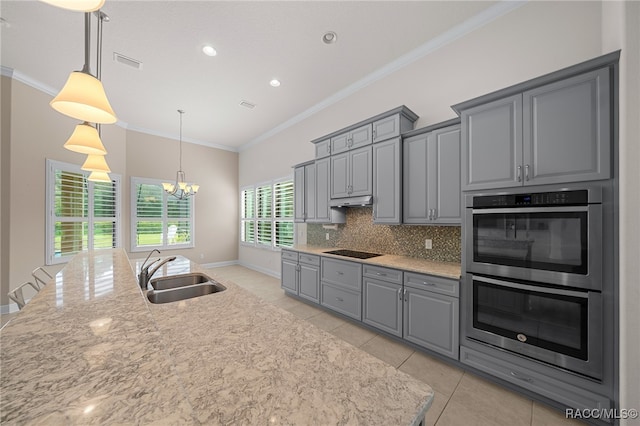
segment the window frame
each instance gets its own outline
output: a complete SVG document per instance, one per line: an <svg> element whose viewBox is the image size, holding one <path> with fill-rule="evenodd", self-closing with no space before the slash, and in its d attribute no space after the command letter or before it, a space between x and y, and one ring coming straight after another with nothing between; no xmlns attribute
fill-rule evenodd
<svg viewBox="0 0 640 426"><path fill-rule="evenodd" d="M239 222L240 246L251 247L275 251L279 251L283 248L290 248L287 246L277 245L276 240L276 222L290 222L294 224L292 246L295 245L296 239L294 216L288 217L276 217L275 193L276 185L285 182L294 182L293 174L288 176L258 183L254 185L248 185L240 188L240 218ZM269 212L269 217L260 218L258 214L259 207L258 202L258 188L270 186L270 194L271 200ZM258 222L269 222L271 231L270 243L266 244L259 242L259 231ZM252 191L253 195L253 218L244 217L245 191ZM252 223L254 232L253 237L253 242L242 241L244 237L243 230L243 223ZM295 186L292 185L292 192L295 193ZM294 212L294 206L292 206L292 212Z"/></svg>
<svg viewBox="0 0 640 426"><path fill-rule="evenodd" d="M162 186L164 180L131 176L130 195L130 252L144 252L155 249L164 250L175 250L195 248L195 207L195 196L187 197L191 204L190 209L190 242L181 244L169 244L167 236L168 230L168 221L176 218L168 218L168 200L170 195L165 192ZM160 218L143 218L148 220L143 221L155 222L162 221L162 244L139 246L136 244L137 238L137 223L139 219L137 215L136 188L137 184L142 184L159 186L162 192L162 212Z"/></svg>
<svg viewBox="0 0 640 426"><path fill-rule="evenodd" d="M55 252L55 223L57 218L55 214L56 198L55 184L56 180L55 175L56 171L80 174L87 178L91 172L82 170L79 165L73 164L51 159L46 159L45 197L46 209L45 234L45 264L51 265L66 263L77 254L94 250L94 237L93 232L87 232L87 249L71 255L56 257ZM115 224L115 248L122 248L122 179L120 174L110 173L110 177L115 186L114 204L115 204L113 220ZM87 217L67 221L72 222L87 223L87 230L93 230L95 223L104 222L111 218L94 217L94 207L95 183L87 180Z"/></svg>

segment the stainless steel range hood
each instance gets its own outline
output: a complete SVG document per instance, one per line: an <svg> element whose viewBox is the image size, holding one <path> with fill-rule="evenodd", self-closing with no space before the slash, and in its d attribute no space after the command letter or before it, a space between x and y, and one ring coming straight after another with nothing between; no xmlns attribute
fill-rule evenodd
<svg viewBox="0 0 640 426"><path fill-rule="evenodd" d="M362 196L358 197L354 197L335 199L330 200L330 207L357 207L368 206L372 205L372 201L373 197L371 196Z"/></svg>

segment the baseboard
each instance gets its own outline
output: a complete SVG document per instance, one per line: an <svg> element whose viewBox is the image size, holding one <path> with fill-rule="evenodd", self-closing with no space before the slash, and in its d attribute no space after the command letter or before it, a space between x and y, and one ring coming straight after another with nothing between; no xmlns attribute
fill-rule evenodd
<svg viewBox="0 0 640 426"><path fill-rule="evenodd" d="M279 272L264 268L248 263L241 261L238 262L239 265L258 272L268 275L277 279L281 279L281 275Z"/></svg>
<svg viewBox="0 0 640 426"><path fill-rule="evenodd" d="M201 264L200 266L206 269L213 268L214 268L237 265L239 264L239 260L231 260L233 261L213 262L214 263Z"/></svg>
<svg viewBox="0 0 640 426"><path fill-rule="evenodd" d="M10 314L20 311L15 303L12 303L8 305L0 305L0 314Z"/></svg>

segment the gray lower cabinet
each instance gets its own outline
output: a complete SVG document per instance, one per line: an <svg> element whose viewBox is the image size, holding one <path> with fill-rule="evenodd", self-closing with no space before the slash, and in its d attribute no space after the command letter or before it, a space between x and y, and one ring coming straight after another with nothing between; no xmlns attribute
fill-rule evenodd
<svg viewBox="0 0 640 426"><path fill-rule="evenodd" d="M402 147L400 137L382 142L373 145L373 219L374 223L386 224L402 224L402 158L401 149Z"/></svg>
<svg viewBox="0 0 640 426"><path fill-rule="evenodd" d="M403 321L402 271L367 265L363 265L363 322L387 332L398 337L402 337Z"/></svg>
<svg viewBox="0 0 640 426"><path fill-rule="evenodd" d="M479 104L476 100L472 106L460 108L462 123L462 187L464 191L532 185L551 184L607 179L611 177L611 108L610 71L607 67L530 89L517 94Z"/></svg>
<svg viewBox="0 0 640 426"><path fill-rule="evenodd" d="M412 273L405 273L403 296L404 307L403 322L403 338L411 342L443 355L448 356L457 360L459 353L459 298L447 294L458 294L458 281Z"/></svg>
<svg viewBox="0 0 640 426"><path fill-rule="evenodd" d="M460 125L452 125L408 137L402 142L403 160L402 164L403 172L403 223L412 224L457 225L461 223L460 155Z"/></svg>
<svg viewBox="0 0 640 426"><path fill-rule="evenodd" d="M281 287L286 291L300 296L316 303L320 302L319 294L320 294L319 280L320 276L320 256L286 250L282 250L281 255Z"/></svg>
<svg viewBox="0 0 640 426"><path fill-rule="evenodd" d="M362 320L362 303L361 299L362 289L362 265L359 263L321 257L321 305L358 320Z"/></svg>
<svg viewBox="0 0 640 426"><path fill-rule="evenodd" d="M366 146L361 148L355 149L336 155L331 155L331 199L370 195L372 195L372 184L373 180L372 165L372 150L371 146Z"/></svg>

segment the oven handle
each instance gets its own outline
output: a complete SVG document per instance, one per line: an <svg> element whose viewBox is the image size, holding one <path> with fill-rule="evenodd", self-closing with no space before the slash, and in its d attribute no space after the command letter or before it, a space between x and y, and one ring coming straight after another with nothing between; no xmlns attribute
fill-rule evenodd
<svg viewBox="0 0 640 426"><path fill-rule="evenodd" d="M510 208L496 208L476 209L472 209L472 214L518 214L525 213L568 212L589 212L589 206L568 206L566 207L532 207Z"/></svg>
<svg viewBox="0 0 640 426"><path fill-rule="evenodd" d="M473 276L472 279L474 280L516 289L536 292L567 296L587 299L589 297L587 292L581 292L575 291L534 286L523 284L504 281L494 279L485 277Z"/></svg>

